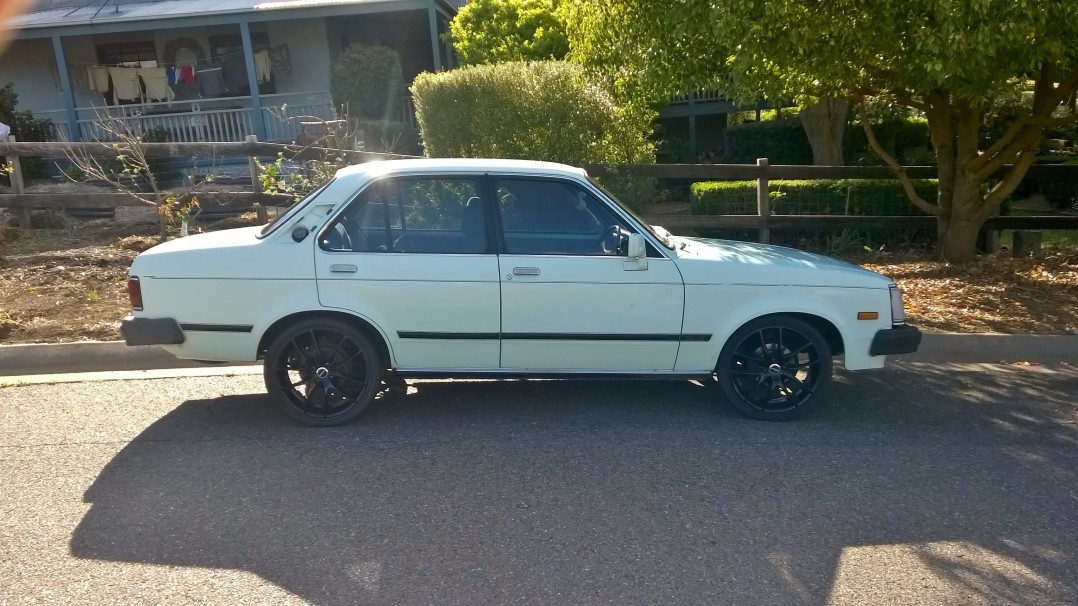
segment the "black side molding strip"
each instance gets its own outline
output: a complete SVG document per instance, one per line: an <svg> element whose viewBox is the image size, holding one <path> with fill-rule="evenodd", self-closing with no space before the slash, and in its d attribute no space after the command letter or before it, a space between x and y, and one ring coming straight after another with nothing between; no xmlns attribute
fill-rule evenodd
<svg viewBox="0 0 1078 606"><path fill-rule="evenodd" d="M460 333L438 332L406 331L398 331L398 337L402 339L421 339L444 340L499 340L499 333Z"/></svg>
<svg viewBox="0 0 1078 606"><path fill-rule="evenodd" d="M185 331L214 332L226 332L249 333L253 330L253 325L239 325L217 324L185 324L180 324L180 328Z"/></svg>
<svg viewBox="0 0 1078 606"><path fill-rule="evenodd" d="M555 340L578 341L638 341L661 342L706 342L711 340L712 334L628 334L606 333L460 333L439 332L398 331L398 337L402 339L478 340Z"/></svg>

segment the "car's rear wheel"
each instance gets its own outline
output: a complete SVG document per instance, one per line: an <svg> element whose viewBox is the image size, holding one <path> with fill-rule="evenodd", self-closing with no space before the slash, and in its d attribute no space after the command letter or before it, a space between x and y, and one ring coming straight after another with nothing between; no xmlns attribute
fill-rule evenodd
<svg viewBox="0 0 1078 606"><path fill-rule="evenodd" d="M264 367L264 376L267 389L281 411L294 420L310 426L336 426L352 420L369 405L380 388L381 360L377 349L363 333L344 322L328 318L302 321L286 329L275 338L267 350Z"/></svg>
<svg viewBox="0 0 1078 606"><path fill-rule="evenodd" d="M788 420L801 416L819 401L832 376L832 361L830 348L820 333L810 325L795 318L784 316L768 316L750 322L734 333L723 348L716 369L719 383L725 396L738 411L750 417L763 420L780 421Z"/></svg>

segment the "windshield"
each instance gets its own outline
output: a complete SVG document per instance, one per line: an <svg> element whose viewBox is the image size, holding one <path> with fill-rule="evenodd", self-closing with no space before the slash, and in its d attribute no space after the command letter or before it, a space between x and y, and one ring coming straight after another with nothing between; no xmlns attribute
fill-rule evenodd
<svg viewBox="0 0 1078 606"><path fill-rule="evenodd" d="M671 250L675 250L675 246L672 239L672 234L663 228L654 226L650 224L622 202L608 190L599 183L595 178L588 176L589 181L598 188L609 198L617 204L622 210L633 218L653 235L662 245Z"/></svg>
<svg viewBox="0 0 1078 606"><path fill-rule="evenodd" d="M258 234L258 238L262 238L272 233L279 225L283 224L293 217L309 204L324 190L335 180L332 179L309 194L302 200L288 208L284 213L280 213L270 222L266 224Z"/></svg>

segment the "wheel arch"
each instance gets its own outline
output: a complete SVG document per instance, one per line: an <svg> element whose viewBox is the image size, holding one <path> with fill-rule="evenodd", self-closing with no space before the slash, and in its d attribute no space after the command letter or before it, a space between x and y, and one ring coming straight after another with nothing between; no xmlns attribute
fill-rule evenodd
<svg viewBox="0 0 1078 606"><path fill-rule="evenodd" d="M772 312L749 318L740 323L726 336L720 348L720 354L726 347L731 336L745 326L764 318L775 317L786 317L799 320L807 324L819 332L826 342L833 356L843 354L845 350L845 343L841 332L832 321L820 315L806 312Z"/></svg>
<svg viewBox="0 0 1078 606"><path fill-rule="evenodd" d="M379 329L366 319L347 312L330 310L313 310L293 313L282 317L271 324L263 333L258 344L256 354L258 359L264 358L267 349L274 339L289 326L297 322L313 319L332 319L347 323L363 333L377 347L385 365L388 367L393 365L393 356L386 339Z"/></svg>

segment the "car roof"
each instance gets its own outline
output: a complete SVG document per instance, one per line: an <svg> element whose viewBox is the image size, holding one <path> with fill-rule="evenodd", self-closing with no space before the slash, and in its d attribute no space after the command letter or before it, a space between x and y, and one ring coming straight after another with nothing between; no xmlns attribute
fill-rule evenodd
<svg viewBox="0 0 1078 606"><path fill-rule="evenodd" d="M420 173L451 173L455 172L468 173L504 173L532 175L586 177L586 172L580 168L558 163L528 160L501 159L417 158L413 159L387 160L369 162L342 168L337 173L337 178L353 178L359 176L375 177L403 173L413 174Z"/></svg>

